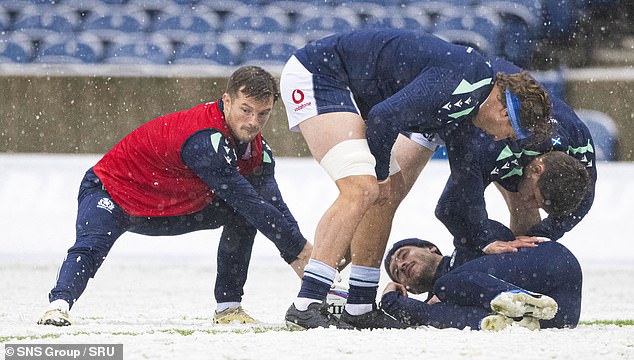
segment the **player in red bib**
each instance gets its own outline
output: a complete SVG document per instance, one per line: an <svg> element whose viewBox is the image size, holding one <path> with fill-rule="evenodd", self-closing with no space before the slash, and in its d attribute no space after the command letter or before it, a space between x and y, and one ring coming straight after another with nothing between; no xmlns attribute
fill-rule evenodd
<svg viewBox="0 0 634 360"><path fill-rule="evenodd" d="M279 95L275 79L263 69L251 66L238 69L231 76L221 100L198 105L190 109L161 116L139 127L114 146L95 166L87 171L79 190L75 243L69 250L60 270L56 285L49 294L50 308L38 323L58 326L71 325L68 312L86 288L89 278L93 277L117 239L126 231L153 236L177 235L204 229L223 228L219 246L215 295L218 305L214 318L215 323L256 322L240 306L254 239L258 230L274 243L283 258L301 276L313 247L302 235L296 221L283 200L274 176L274 160L271 150L259 132L269 119L272 108Z"/></svg>

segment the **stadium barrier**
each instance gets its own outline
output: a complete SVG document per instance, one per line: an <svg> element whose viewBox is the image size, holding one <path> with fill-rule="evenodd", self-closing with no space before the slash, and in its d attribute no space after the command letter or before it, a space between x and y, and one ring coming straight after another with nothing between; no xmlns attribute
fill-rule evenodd
<svg viewBox="0 0 634 360"><path fill-rule="evenodd" d="M108 75L49 74L17 73L0 75L0 152L31 153L104 153L129 132L144 123L160 115L189 108L199 103L220 98L225 88L225 75L210 75L203 72L198 75L186 72L172 71L160 76L138 74ZM587 69L582 71L567 70L564 74L566 99L575 108L593 109L603 112L615 120L619 135L618 160L634 160L634 76L621 70L597 70ZM309 152L301 135L289 132L285 113L281 101L276 104L271 120L263 132L277 156L308 156Z"/></svg>

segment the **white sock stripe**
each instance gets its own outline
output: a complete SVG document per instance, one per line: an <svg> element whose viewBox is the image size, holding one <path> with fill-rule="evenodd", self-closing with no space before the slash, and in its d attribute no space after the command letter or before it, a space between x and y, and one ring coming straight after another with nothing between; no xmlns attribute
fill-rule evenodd
<svg viewBox="0 0 634 360"><path fill-rule="evenodd" d="M334 279L330 279L324 276L310 272L306 270L304 270L304 276L306 276L317 280L326 284L331 285L334 283Z"/></svg>
<svg viewBox="0 0 634 360"><path fill-rule="evenodd" d="M349 280L349 284L352 286L365 287L377 287L379 282L377 281L369 281L357 279L350 278Z"/></svg>
<svg viewBox="0 0 634 360"><path fill-rule="evenodd" d="M336 274L336 269L320 261L314 259L310 259L308 263L304 269L304 275L325 283L331 285L333 284Z"/></svg>
<svg viewBox="0 0 634 360"><path fill-rule="evenodd" d="M380 278L380 269L378 268L369 267L353 265L351 267L350 279L349 284L356 286L367 287L378 286Z"/></svg>

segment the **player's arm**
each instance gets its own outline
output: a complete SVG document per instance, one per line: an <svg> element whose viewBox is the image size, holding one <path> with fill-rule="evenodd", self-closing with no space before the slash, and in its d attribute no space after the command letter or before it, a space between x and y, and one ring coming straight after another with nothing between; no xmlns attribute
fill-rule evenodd
<svg viewBox="0 0 634 360"><path fill-rule="evenodd" d="M466 247L481 250L489 244L487 228L488 218L484 194L486 184L480 161L482 149L477 146L477 140L481 133L475 127L462 125L453 130L446 137L446 143L451 173L435 210L435 215L447 228L454 237L455 247Z"/></svg>
<svg viewBox="0 0 634 360"><path fill-rule="evenodd" d="M213 190L215 194L242 216L275 244L285 261L290 263L296 260L296 254L299 254L306 244L306 240L301 233L296 223L289 222L282 212L268 201L264 199L238 170L236 164L237 160L235 152L227 139L218 131L214 129L205 129L194 134L186 140L181 151L181 157L186 165L191 169ZM220 142L212 142L212 135L217 136L220 134Z"/></svg>
<svg viewBox="0 0 634 360"><path fill-rule="evenodd" d="M253 174L244 176L247 180L254 188L258 194L268 202L275 206L284 216L288 222L297 226L298 226L297 222L287 205L284 201L277 182L275 178L275 160L271 149L263 138L263 151L265 154L261 169Z"/></svg>
<svg viewBox="0 0 634 360"><path fill-rule="evenodd" d="M416 299L407 296L406 289L404 295L402 285L395 283L390 283L384 291L381 300L381 306L382 310L396 318L398 320L412 326L427 325L428 316L427 315L430 305Z"/></svg>
<svg viewBox="0 0 634 360"><path fill-rule="evenodd" d="M376 174L379 181L387 179L389 172L389 164L392 148L400 131L409 130L422 131L426 129L437 129L443 124L438 119L437 109L441 106L440 103L445 96L438 96L439 93L446 94L451 85L435 79L437 72L430 70L422 73L408 85L388 98L372 107L369 112L366 121L366 135L369 147L376 160Z"/></svg>

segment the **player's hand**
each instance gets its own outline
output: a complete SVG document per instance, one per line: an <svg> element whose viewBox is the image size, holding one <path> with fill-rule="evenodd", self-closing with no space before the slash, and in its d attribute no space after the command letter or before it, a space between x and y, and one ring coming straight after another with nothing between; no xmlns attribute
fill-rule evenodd
<svg viewBox="0 0 634 360"><path fill-rule="evenodd" d="M546 241L545 239L536 237L520 236L512 241L495 241L484 248L483 252L488 255L493 254L497 254L513 252L517 252L519 248L526 247L537 247L539 243Z"/></svg>
<svg viewBox="0 0 634 360"><path fill-rule="evenodd" d="M399 292L402 296L407 297L407 289L401 284L395 282L391 282L389 283L388 283L384 290L382 295L384 295L390 292L395 291Z"/></svg>
<svg viewBox="0 0 634 360"><path fill-rule="evenodd" d="M385 204L386 204L390 197L391 191L391 180L389 176L386 180L378 181L379 191L379 195L375 203L377 205L381 206Z"/></svg>

